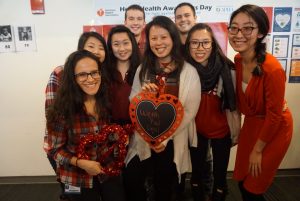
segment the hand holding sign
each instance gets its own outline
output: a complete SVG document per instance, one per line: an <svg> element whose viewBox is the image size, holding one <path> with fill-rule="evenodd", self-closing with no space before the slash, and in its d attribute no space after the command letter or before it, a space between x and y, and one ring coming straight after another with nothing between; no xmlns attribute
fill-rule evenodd
<svg viewBox="0 0 300 201"><path fill-rule="evenodd" d="M144 139L144 140L153 145L160 143L172 135L176 130L180 124L182 120L184 113L183 107L178 98L172 95L168 94L164 94L157 96L156 94L147 92L142 92L134 97L131 102L129 109L130 117L133 123L136 127L137 131Z"/></svg>

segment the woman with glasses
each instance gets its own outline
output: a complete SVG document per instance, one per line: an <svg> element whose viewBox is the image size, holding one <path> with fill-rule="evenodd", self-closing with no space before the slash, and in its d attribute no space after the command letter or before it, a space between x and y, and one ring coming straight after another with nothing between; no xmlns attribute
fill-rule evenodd
<svg viewBox="0 0 300 201"><path fill-rule="evenodd" d="M237 91L237 104L239 109L245 116L239 139L236 160L233 177L238 181L241 193L244 201L265 201L263 195L271 184L274 176L289 146L291 140L293 129L293 120L284 98L286 77L285 72L276 58L266 52L266 45L263 41L269 30L269 21L267 16L263 9L255 5L247 5L242 6L232 13L228 29L229 35L229 41L234 50L238 52L235 58L237 81L236 85Z"/></svg>
<svg viewBox="0 0 300 201"><path fill-rule="evenodd" d="M124 201L124 195L122 183L119 176L112 176L103 181L98 180L97 175L104 173L101 164L97 161L99 152L104 148L95 143L85 148L91 159L81 159L77 158L77 149L80 142L80 138L89 134L99 134L103 126L109 122L109 113L107 89L107 84L103 79L101 71L101 63L98 57L84 49L73 53L67 58L60 84L56 97L52 105L47 109L46 114L48 137L47 136L48 152L51 154L58 165L56 172L61 182L65 184L65 189L68 193L68 200L73 201L99 201L100 199L104 201Z"/></svg>
<svg viewBox="0 0 300 201"><path fill-rule="evenodd" d="M133 201L146 201L146 193L144 185L149 167L153 172L153 182L156 201L169 201L174 200L175 192L181 174L190 171L190 158L188 150L188 135L196 136L194 118L200 102L200 81L196 70L190 64L186 63L181 55L180 47L181 47L180 37L175 24L170 18L163 16L156 16L153 20L146 25L145 34L146 32L146 44L143 61L137 70L135 75L130 98L131 99L142 91L157 92L159 86L163 86L161 93L171 94L179 98L184 108L184 114L182 122L173 135L160 143L153 145L148 144L136 131L130 141L128 153L126 159L126 165L124 177L128 195L128 200Z"/></svg>
<svg viewBox="0 0 300 201"><path fill-rule="evenodd" d="M110 65L108 65L106 69L108 73L110 82L111 83L109 92L110 92L111 107L112 113L112 122L122 125L126 124L131 123L129 115L129 97L134 76L137 68L140 63L140 54L138 46L134 36L130 30L126 27L122 25L118 25L110 30L108 37L107 43L110 61Z"/></svg>
<svg viewBox="0 0 300 201"><path fill-rule="evenodd" d="M105 66L108 60L107 52L107 48L105 40L101 35L96 32L85 32L83 33L82 33L78 41L77 50L86 50L92 53L96 56L97 56L101 63L101 67ZM46 111L48 107L54 102L57 92L58 89L60 85L60 80L62 76L64 67L63 65L56 67L51 74L45 90L46 99L45 104ZM56 165L57 167L55 160L53 160L53 156L47 154L47 157L54 171L56 171ZM47 143L48 131L47 133L47 129L44 138L44 143L43 147L46 152L48 153L48 151L47 151L49 147ZM60 197L61 200L66 199L67 195L65 195L64 190L65 187L62 183L61 186L62 191Z"/></svg>
<svg viewBox="0 0 300 201"><path fill-rule="evenodd" d="M225 201L225 197L227 193L227 189L226 176L231 146L235 144L238 136L240 125L240 117L236 110L236 105L234 83L234 79L235 73L233 69L234 65L223 53L217 41L214 36L211 28L207 24L197 23L189 32L185 47L187 54L187 61L192 64L199 74L201 82L201 100L199 109L195 119L196 123L198 142L197 146L190 148L192 163L192 171L191 184L193 197L195 201L204 201L204 187L202 174L206 175L205 161L207 157L208 145L209 139L212 150L213 162L213 184L212 201Z"/></svg>

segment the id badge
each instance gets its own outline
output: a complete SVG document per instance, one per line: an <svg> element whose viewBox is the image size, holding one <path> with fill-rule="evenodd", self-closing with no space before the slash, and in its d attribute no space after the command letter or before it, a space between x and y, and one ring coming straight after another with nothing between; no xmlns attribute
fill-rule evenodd
<svg viewBox="0 0 300 201"><path fill-rule="evenodd" d="M80 194L81 192L81 188L79 187L74 186L66 184L65 185L65 193L68 194Z"/></svg>

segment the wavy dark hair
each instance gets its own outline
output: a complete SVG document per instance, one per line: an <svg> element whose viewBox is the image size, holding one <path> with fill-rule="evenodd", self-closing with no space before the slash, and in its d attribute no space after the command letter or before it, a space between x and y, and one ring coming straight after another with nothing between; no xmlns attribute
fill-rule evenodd
<svg viewBox="0 0 300 201"><path fill-rule="evenodd" d="M76 66L79 61L85 58L89 58L93 60L97 63L99 72L101 72L101 62L98 60L100 59L90 52L85 50L76 51L69 55L64 65L64 69L62 77L60 86L58 90L57 95L53 103L46 112L47 126L55 126L55 122L64 119L70 128L72 127L74 118L74 116L84 111L84 103L86 95L77 83L74 75L74 71ZM96 101L96 110L101 120L105 122L109 122L109 105L107 91L107 83L101 79L101 83L100 87L98 91L95 95Z"/></svg>
<svg viewBox="0 0 300 201"><path fill-rule="evenodd" d="M140 58L141 58L139 49L135 38L132 32L126 26L122 25L118 25L118 26L112 28L109 33L107 43L110 60L109 66L107 68L108 75L112 82L119 82L118 76L117 72L118 72L117 66L117 62L118 60L114 54L112 48L112 36L117 33L126 33L128 36L131 42L132 46L132 53L129 59L130 65L128 70L127 79L126 81L131 85L132 85L135 73L137 68L140 64Z"/></svg>
<svg viewBox="0 0 300 201"><path fill-rule="evenodd" d="M181 42L179 33L175 24L171 19L165 16L155 16L152 21L147 24L145 29L146 39L145 50L140 72L139 77L141 83L144 79L148 70L151 72L155 72L159 67L159 64L156 56L152 51L150 47L150 41L149 34L150 30L153 26L157 26L167 30L171 37L173 44L173 46L171 50L171 57L175 62L176 67L178 73L177 74L177 78L179 78L184 62L183 55L182 57L181 50Z"/></svg>
<svg viewBox="0 0 300 201"><path fill-rule="evenodd" d="M256 75L260 76L263 72L261 68L262 63L265 61L266 51L266 44L262 42L268 33L270 27L269 26L269 20L264 10L260 7L256 5L247 4L242 6L236 10L231 14L229 25L231 25L231 24L233 20L239 13L243 13L247 15L253 19L256 23L257 24L258 32L264 36L262 37L257 39L256 43L255 50L258 66L254 69L253 74Z"/></svg>
<svg viewBox="0 0 300 201"><path fill-rule="evenodd" d="M194 32L200 30L206 30L211 35L212 41L212 50L208 60L208 66L216 60L216 56L220 56L222 61L226 62L233 70L234 66L234 65L232 61L226 57L221 48L213 33L213 32L210 26L204 23L196 23L191 29L187 37L185 47L186 57L185 59L194 66L197 66L198 64L192 57L189 50L190 40L191 37Z"/></svg>

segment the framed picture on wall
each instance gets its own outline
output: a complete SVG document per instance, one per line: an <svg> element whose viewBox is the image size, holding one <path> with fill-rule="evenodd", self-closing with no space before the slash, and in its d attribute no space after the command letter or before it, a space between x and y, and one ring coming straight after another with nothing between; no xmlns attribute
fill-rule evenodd
<svg viewBox="0 0 300 201"><path fill-rule="evenodd" d="M274 35L273 38L273 43L272 54L276 57L282 58L286 58L288 56L289 40L289 35Z"/></svg>
<svg viewBox="0 0 300 201"><path fill-rule="evenodd" d="M14 52L15 50L15 44L13 30L11 25L0 25L0 52Z"/></svg>
<svg viewBox="0 0 300 201"><path fill-rule="evenodd" d="M15 41L16 45L16 51L23 51L21 52L30 51L36 51L36 41L34 27L33 25L19 25L14 27L16 37Z"/></svg>

